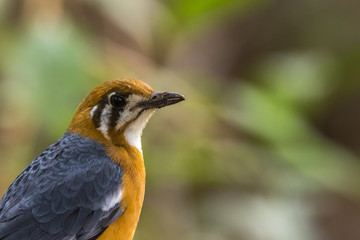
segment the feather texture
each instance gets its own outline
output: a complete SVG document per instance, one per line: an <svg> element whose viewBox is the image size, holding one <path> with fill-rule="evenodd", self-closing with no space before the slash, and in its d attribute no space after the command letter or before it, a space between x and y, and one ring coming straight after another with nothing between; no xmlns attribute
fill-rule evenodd
<svg viewBox="0 0 360 240"><path fill-rule="evenodd" d="M103 231L123 213L119 202L116 203L113 199L120 200L123 171L120 166L112 161L108 156L102 144L75 134L66 134L46 150L29 165L17 178L9 188L0 202L0 239L8 240L35 239L93 239L100 235Z"/></svg>

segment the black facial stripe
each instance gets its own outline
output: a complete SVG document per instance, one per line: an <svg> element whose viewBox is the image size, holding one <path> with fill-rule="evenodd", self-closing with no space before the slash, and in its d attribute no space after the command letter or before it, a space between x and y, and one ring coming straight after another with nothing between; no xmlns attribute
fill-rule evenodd
<svg viewBox="0 0 360 240"><path fill-rule="evenodd" d="M120 112L124 111L123 110L123 108L118 108L112 107L111 110L111 112L109 120L109 124L108 128L109 130L113 129L116 125L118 120L119 120L120 116Z"/></svg>
<svg viewBox="0 0 360 240"><path fill-rule="evenodd" d="M96 104L97 108L94 113L92 119L94 123L95 127L95 128L99 128L101 124L101 118L100 120L101 114L106 105L106 102L104 101L100 101L98 105L97 106Z"/></svg>

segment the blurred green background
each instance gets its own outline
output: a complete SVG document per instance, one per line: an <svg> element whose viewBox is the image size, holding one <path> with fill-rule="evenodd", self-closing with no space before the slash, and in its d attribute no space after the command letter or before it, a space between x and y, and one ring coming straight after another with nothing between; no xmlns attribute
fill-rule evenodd
<svg viewBox="0 0 360 240"><path fill-rule="evenodd" d="M0 189L1 196L23 168L48 146L62 136L79 102L95 86L106 80L121 78L139 78L159 91L170 90L185 94L186 102L164 109L155 114L144 131L143 148L147 171L147 184L145 201L135 240L345 240L360 240L360 126L360 1L356 0L150 0L117 1L112 0L2 0L0 4Z"/></svg>

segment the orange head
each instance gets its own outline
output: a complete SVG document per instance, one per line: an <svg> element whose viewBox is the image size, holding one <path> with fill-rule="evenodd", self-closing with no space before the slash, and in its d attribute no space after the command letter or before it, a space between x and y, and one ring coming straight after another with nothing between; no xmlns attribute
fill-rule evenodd
<svg viewBox="0 0 360 240"><path fill-rule="evenodd" d="M155 93L151 87L139 80L133 79L122 79L120 80L114 80L106 82L93 89L85 99L80 103L67 131L73 133L96 140L104 144L109 144L117 146L126 146L130 145L136 147L141 151L141 143L140 138L144 127L155 109L170 105L184 100L184 97L178 94L169 92Z"/></svg>

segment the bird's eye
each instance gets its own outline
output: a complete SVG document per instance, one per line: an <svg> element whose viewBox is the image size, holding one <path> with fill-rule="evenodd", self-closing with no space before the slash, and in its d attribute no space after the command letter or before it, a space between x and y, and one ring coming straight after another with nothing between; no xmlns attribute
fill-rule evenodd
<svg viewBox="0 0 360 240"><path fill-rule="evenodd" d="M109 102L112 106L117 107L122 107L124 106L126 102L124 97L120 95L115 93L116 94L111 94L109 97Z"/></svg>

